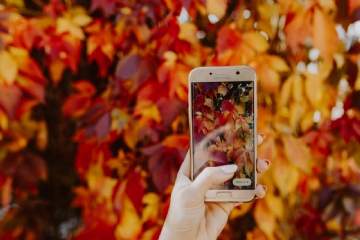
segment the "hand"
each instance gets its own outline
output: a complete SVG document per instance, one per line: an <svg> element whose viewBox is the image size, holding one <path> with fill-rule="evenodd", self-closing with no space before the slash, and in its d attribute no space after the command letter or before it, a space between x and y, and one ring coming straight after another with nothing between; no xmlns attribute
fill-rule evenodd
<svg viewBox="0 0 360 240"><path fill-rule="evenodd" d="M192 239L216 239L223 229L228 219L229 214L233 208L242 203L226 203L204 202L206 192L215 184L220 184L233 177L234 173L237 169L237 165L229 165L217 167L209 167L205 169L199 175L193 182L190 179L190 157L188 152L178 173L174 188L172 192L169 211L160 236L159 240L172 240L179 239L183 240ZM267 170L271 161L264 159L257 159L257 172L261 173ZM267 188L262 185L257 185L255 189L256 198L264 198ZM265 139L265 135L258 135L258 141L259 145Z"/></svg>

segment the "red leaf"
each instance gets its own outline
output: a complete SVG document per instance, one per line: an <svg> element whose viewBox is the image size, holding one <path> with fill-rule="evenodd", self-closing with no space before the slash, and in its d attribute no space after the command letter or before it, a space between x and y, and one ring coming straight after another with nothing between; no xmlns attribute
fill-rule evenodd
<svg viewBox="0 0 360 240"><path fill-rule="evenodd" d="M47 169L44 161L42 158L32 154L20 155L22 154L9 154L0 164L0 169L4 174L5 176L14 178L14 187L22 188L25 187L32 189L36 189L38 179L47 179Z"/></svg>
<svg viewBox="0 0 360 240"><path fill-rule="evenodd" d="M69 116L78 117L84 114L85 112L89 107L91 103L91 99L89 96L81 94L74 94L76 95L69 96L64 102L62 107L63 115L65 116Z"/></svg>
<svg viewBox="0 0 360 240"><path fill-rule="evenodd" d="M134 75L138 68L141 57L137 54L129 54L120 60L116 66L115 75L118 79L127 79Z"/></svg>
<svg viewBox="0 0 360 240"><path fill-rule="evenodd" d="M152 180L156 187L159 192L162 193L170 183L174 183L176 178L177 172L180 166L180 160L178 155L176 151L172 150L168 150L156 154L150 157L148 161L148 165Z"/></svg>
<svg viewBox="0 0 360 240"><path fill-rule="evenodd" d="M29 99L23 98L20 103L18 108L17 109L15 114L14 119L19 119L23 114L28 112L32 110L32 108L38 104L40 103L38 101L33 99Z"/></svg>
<svg viewBox="0 0 360 240"><path fill-rule="evenodd" d="M71 240L96 240L101 239L112 240L116 240L115 234L116 230L116 224L111 224L104 221L97 221L97 222L90 225L86 225L86 229L85 229L75 236L75 237L71 238Z"/></svg>
<svg viewBox="0 0 360 240"><path fill-rule="evenodd" d="M144 153L151 156L148 161L148 167L151 174L152 180L159 192L163 192L170 183L174 183L178 170L184 158L189 145L189 137L186 135L170 135L161 143L140 150Z"/></svg>
<svg viewBox="0 0 360 240"><path fill-rule="evenodd" d="M218 31L217 36L218 36L216 42L216 51L220 53L220 54L224 52L229 49L235 49L240 46L242 42L242 38L240 32L236 30L232 29L228 26L224 26Z"/></svg>
<svg viewBox="0 0 360 240"><path fill-rule="evenodd" d="M234 110L234 107L232 103L228 100L223 100L221 107L222 112L228 111L231 112Z"/></svg>
<svg viewBox="0 0 360 240"><path fill-rule="evenodd" d="M141 175L142 174L138 171L134 170L129 173L127 180L126 190L125 191L127 195L128 195L134 206L137 211L138 214L140 214L143 208L143 202L142 202L145 191L147 186L146 183Z"/></svg>
<svg viewBox="0 0 360 240"><path fill-rule="evenodd" d="M17 109L20 104L23 95L21 90L20 89L17 85L0 85L0 107L2 107L4 111L5 111L9 118L13 118Z"/></svg>

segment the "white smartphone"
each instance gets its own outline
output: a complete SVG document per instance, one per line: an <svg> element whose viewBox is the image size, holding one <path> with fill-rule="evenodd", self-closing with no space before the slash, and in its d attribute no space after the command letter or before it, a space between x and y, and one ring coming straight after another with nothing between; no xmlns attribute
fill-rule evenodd
<svg viewBox="0 0 360 240"><path fill-rule="evenodd" d="M255 71L251 68L247 66L225 66L223 67L202 67L192 70L189 76L189 112L190 134L191 176L192 180L196 179L203 169L207 167L220 166L230 164L236 164L239 168L231 179L219 185L214 185L207 193L205 197L205 201L216 202L247 202L253 200L255 196L255 189L257 182L256 166L257 152L257 108L256 93L257 88Z"/></svg>

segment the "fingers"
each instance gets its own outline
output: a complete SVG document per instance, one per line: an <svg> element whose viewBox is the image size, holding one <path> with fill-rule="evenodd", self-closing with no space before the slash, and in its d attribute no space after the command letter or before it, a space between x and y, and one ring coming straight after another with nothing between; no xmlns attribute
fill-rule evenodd
<svg viewBox="0 0 360 240"><path fill-rule="evenodd" d="M257 171L258 173L262 173L266 171L267 171L271 164L271 162L269 160L265 159L258 159L257 162Z"/></svg>
<svg viewBox="0 0 360 240"><path fill-rule="evenodd" d="M255 190L255 194L258 199L260 199L264 197L266 195L267 187L263 185L260 184L256 186Z"/></svg>
<svg viewBox="0 0 360 240"><path fill-rule="evenodd" d="M258 145L260 145L266 138L266 134L262 133L259 133L258 136Z"/></svg>
<svg viewBox="0 0 360 240"><path fill-rule="evenodd" d="M186 177L190 178L191 165L190 160L190 151L189 149L180 168L178 172L178 176L182 174L183 175L188 176Z"/></svg>
<svg viewBox="0 0 360 240"><path fill-rule="evenodd" d="M232 164L230 165L226 165L218 167L208 167L203 170L197 177L194 181L188 188L188 194L190 194L195 199L192 199L196 202L200 201L204 201L204 198L206 193L212 186L223 183L233 177L235 172L238 168L236 164Z"/></svg>

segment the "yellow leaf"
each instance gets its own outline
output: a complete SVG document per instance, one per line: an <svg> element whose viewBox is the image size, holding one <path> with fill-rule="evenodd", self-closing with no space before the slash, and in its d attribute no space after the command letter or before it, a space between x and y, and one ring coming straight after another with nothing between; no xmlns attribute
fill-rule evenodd
<svg viewBox="0 0 360 240"><path fill-rule="evenodd" d="M282 198L273 194L269 192L268 191L264 200L270 210L277 218L281 219L283 218L284 210L284 204Z"/></svg>
<svg viewBox="0 0 360 240"><path fill-rule="evenodd" d="M4 1L8 4L11 4L17 6L15 7L19 7L21 8L25 7L24 1L22 0L8 0Z"/></svg>
<svg viewBox="0 0 360 240"><path fill-rule="evenodd" d="M260 17L264 18L269 19L274 16L278 14L279 14L279 10L280 10L278 5L276 4L258 4L257 6L257 10L259 14Z"/></svg>
<svg viewBox="0 0 360 240"><path fill-rule="evenodd" d="M293 98L295 102L302 103L304 98L304 85L302 77L298 74L294 74L296 75L293 75L293 88L292 90L293 94Z"/></svg>
<svg viewBox="0 0 360 240"><path fill-rule="evenodd" d="M271 55L267 58L267 61L272 68L279 72L286 72L290 71L290 69L287 64L285 60L279 56Z"/></svg>
<svg viewBox="0 0 360 240"><path fill-rule="evenodd" d="M284 151L286 158L298 168L308 174L311 172L312 165L311 156L310 152L306 145L298 139L290 135L286 135L282 137L283 147L284 145Z"/></svg>
<svg viewBox="0 0 360 240"><path fill-rule="evenodd" d="M269 44L265 38L261 35L258 33L254 31L250 31L245 33L241 36L246 44L256 51L260 52L264 52L269 49Z"/></svg>
<svg viewBox="0 0 360 240"><path fill-rule="evenodd" d="M308 106L306 102L305 101L303 102L295 102L291 103L290 108L290 117L289 121L290 125L293 130L293 132L296 132L300 123L300 121L308 110Z"/></svg>
<svg viewBox="0 0 360 240"><path fill-rule="evenodd" d="M161 121L161 115L159 110L157 106L152 101L148 101L146 100L144 101L139 101L136 106L134 112L134 116L141 116L146 119L150 120L154 120L155 122L160 123Z"/></svg>
<svg viewBox="0 0 360 240"><path fill-rule="evenodd" d="M65 18L61 17L63 18L58 18L56 24L56 32L59 34L68 32L69 33L74 37L80 39L84 39L85 37L85 36L82 29L74 24L70 19Z"/></svg>
<svg viewBox="0 0 360 240"><path fill-rule="evenodd" d="M92 164L90 166L86 176L88 188L92 191L96 193L99 197L103 197L107 199L111 199L112 198L113 190L115 186L117 181L116 180L109 177L105 177L102 168L101 164Z"/></svg>
<svg viewBox="0 0 360 240"><path fill-rule="evenodd" d="M187 22L187 23L180 24L180 28L179 39L182 39L187 41L194 45L199 44L199 37L198 39L197 34L198 30L197 27L194 23Z"/></svg>
<svg viewBox="0 0 360 240"><path fill-rule="evenodd" d="M151 240L155 239L156 234L160 231L161 231L160 227L158 226L154 226L156 227L153 227L147 230L142 234L141 239L142 240Z"/></svg>
<svg viewBox="0 0 360 240"><path fill-rule="evenodd" d="M86 26L92 22L92 18L89 16L85 14L81 14L77 15L72 18L72 22L76 25L80 27L82 27Z"/></svg>
<svg viewBox="0 0 360 240"><path fill-rule="evenodd" d="M239 114L244 114L245 108L245 104L246 103L242 102L241 103L234 105L234 107Z"/></svg>
<svg viewBox="0 0 360 240"><path fill-rule="evenodd" d="M285 159L281 151L279 149L278 156L274 159L273 164L272 173L275 184L279 190L281 195L281 196L285 197L289 194L295 191L299 181L299 171L289 162Z"/></svg>
<svg viewBox="0 0 360 240"><path fill-rule="evenodd" d="M227 1L223 0L207 0L206 3L206 9L208 13L216 15L218 18L222 18L224 15L226 11L227 5Z"/></svg>
<svg viewBox="0 0 360 240"><path fill-rule="evenodd" d="M142 127L142 125L141 121L136 121L127 125L124 132L124 140L128 147L132 149L135 149L136 145L139 140L138 134Z"/></svg>
<svg viewBox="0 0 360 240"><path fill-rule="evenodd" d="M301 120L300 127L301 127L301 131L303 132L307 132L314 124L313 115L314 117L314 111L307 111Z"/></svg>
<svg viewBox="0 0 360 240"><path fill-rule="evenodd" d="M10 53L6 51L2 51L1 53L0 51L0 78L1 78L8 84L13 84L15 81L18 74L18 65L14 58L12 57Z"/></svg>
<svg viewBox="0 0 360 240"><path fill-rule="evenodd" d="M293 75L291 75L283 84L281 89L279 98L278 103L278 108L280 109L287 106L290 100L291 93L293 82Z"/></svg>
<svg viewBox="0 0 360 240"><path fill-rule="evenodd" d="M316 75L318 74L307 74L307 77L305 81L305 89L306 95L313 108L316 109L320 106L317 105L319 105L322 98L323 93L322 89L323 85L323 80Z"/></svg>
<svg viewBox="0 0 360 240"><path fill-rule="evenodd" d="M128 197L124 197L124 208L122 212L121 220L117 227L116 226L115 235L117 239L122 239L127 240L138 239L138 237L142 230L142 224L140 219L137 213L135 208L132 203Z"/></svg>
<svg viewBox="0 0 360 240"><path fill-rule="evenodd" d="M269 240L271 240L275 239L274 236L274 232L276 225L276 219L275 217L266 205L265 201L257 201L254 212L254 217L258 227L264 232Z"/></svg>
<svg viewBox="0 0 360 240"><path fill-rule="evenodd" d="M141 221L144 223L148 221L151 221L155 223L159 218L160 204L161 203L159 195L158 195L154 193L147 193L143 198L143 203L145 206L145 207L142 212L142 214Z"/></svg>

